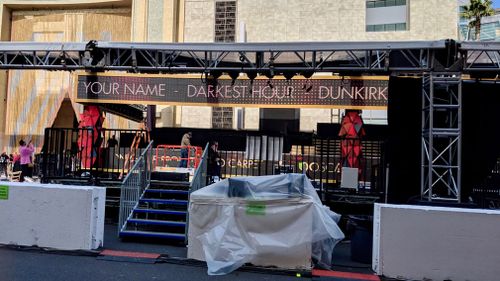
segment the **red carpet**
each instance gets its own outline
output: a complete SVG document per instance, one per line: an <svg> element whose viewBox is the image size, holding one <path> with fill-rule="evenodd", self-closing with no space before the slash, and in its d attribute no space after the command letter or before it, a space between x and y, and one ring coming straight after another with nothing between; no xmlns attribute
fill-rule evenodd
<svg viewBox="0 0 500 281"><path fill-rule="evenodd" d="M348 272L332 271L314 269L312 270L312 274L313 276L326 277L333 277L350 279L357 280L365 280L376 281L380 281L380 279L377 275L371 274L352 273Z"/></svg>

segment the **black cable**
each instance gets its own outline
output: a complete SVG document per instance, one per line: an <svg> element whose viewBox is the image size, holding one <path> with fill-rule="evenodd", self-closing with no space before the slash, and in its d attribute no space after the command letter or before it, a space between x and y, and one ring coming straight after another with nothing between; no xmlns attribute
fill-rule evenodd
<svg viewBox="0 0 500 281"><path fill-rule="evenodd" d="M96 257L99 255L100 251L85 250L62 250L45 247L31 246L9 245L0 245L0 248L5 248L5 249L22 251L31 252L45 253L54 254L64 255L77 256L89 256Z"/></svg>

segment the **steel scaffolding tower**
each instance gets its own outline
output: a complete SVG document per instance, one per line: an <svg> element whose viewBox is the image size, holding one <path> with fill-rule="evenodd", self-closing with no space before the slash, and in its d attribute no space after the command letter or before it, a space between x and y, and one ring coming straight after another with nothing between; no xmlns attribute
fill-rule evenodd
<svg viewBox="0 0 500 281"><path fill-rule="evenodd" d="M462 82L461 73L439 73L432 72L423 74L422 99L422 127L421 184L421 198L428 201L439 200L448 200L461 202L461 144L462 110Z"/></svg>

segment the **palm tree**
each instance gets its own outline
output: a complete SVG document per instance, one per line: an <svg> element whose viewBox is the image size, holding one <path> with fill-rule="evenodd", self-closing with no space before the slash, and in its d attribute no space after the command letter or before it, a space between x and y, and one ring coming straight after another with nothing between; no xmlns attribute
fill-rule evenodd
<svg viewBox="0 0 500 281"><path fill-rule="evenodd" d="M469 19L469 28L474 28L475 32L475 40L479 40L480 36L481 26L481 18L485 16L489 16L494 15L494 11L492 7L492 0L470 0L469 6L465 6L462 15L464 18Z"/></svg>

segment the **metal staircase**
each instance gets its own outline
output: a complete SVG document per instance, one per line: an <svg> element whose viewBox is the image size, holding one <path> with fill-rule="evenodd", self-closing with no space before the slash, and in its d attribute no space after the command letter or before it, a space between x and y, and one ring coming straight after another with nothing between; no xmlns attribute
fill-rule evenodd
<svg viewBox="0 0 500 281"><path fill-rule="evenodd" d="M151 180L149 187L144 190L144 192L139 200L136 208L134 208L130 217L126 222L125 227L121 229L119 233L120 237L133 237L156 238L172 240L184 241L186 237L187 212L190 183L186 182Z"/></svg>
<svg viewBox="0 0 500 281"><path fill-rule="evenodd" d="M137 160L122 183L120 201L120 213L118 234L120 238L160 239L165 241L178 242L187 242L187 237L189 194L194 191L206 185L208 143L206 146L198 166L190 182L185 178L179 177L179 181L165 180L161 172L153 172L152 152L153 150L151 142L146 149Z"/></svg>

